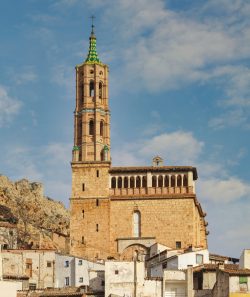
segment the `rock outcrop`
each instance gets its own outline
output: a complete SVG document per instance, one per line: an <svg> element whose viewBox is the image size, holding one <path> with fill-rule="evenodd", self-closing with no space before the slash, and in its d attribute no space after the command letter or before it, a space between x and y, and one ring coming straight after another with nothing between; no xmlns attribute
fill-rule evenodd
<svg viewBox="0 0 250 297"><path fill-rule="evenodd" d="M12 182L5 175L0 175L0 205L9 208L14 216L18 220L17 224L18 244L19 248L54 248L63 252L68 252L69 232L69 212L61 202L56 201L43 195L43 184L35 182L30 182L26 179L23 179L16 182Z"/></svg>

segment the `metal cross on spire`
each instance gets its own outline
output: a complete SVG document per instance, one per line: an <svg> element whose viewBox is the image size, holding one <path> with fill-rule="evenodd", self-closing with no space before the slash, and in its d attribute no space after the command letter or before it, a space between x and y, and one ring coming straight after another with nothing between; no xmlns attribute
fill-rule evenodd
<svg viewBox="0 0 250 297"><path fill-rule="evenodd" d="M91 24L92 29L91 34L94 34L94 21L95 17L93 14L90 18L92 19L92 26Z"/></svg>

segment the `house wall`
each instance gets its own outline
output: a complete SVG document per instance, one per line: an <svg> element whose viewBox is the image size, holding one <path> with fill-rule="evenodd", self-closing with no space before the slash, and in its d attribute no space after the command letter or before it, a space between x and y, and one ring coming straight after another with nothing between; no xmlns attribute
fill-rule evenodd
<svg viewBox="0 0 250 297"><path fill-rule="evenodd" d="M244 292L245 288L246 290L250 295L250 276L247 276L247 287L242 288L240 285L239 280L239 276L230 276L229 281L229 287L230 293L239 292Z"/></svg>
<svg viewBox="0 0 250 297"><path fill-rule="evenodd" d="M17 295L17 290L22 290L22 282L15 281L1 281L0 279L0 296L7 297L16 297Z"/></svg>
<svg viewBox="0 0 250 297"><path fill-rule="evenodd" d="M192 265L195 266L200 265L200 264L196 262L196 255L199 254L203 255L203 263L209 263L209 253L207 249L203 250L201 250L192 252L188 252L180 255L178 255L178 269L186 269L188 265Z"/></svg>
<svg viewBox="0 0 250 297"><path fill-rule="evenodd" d="M152 267L151 266L150 272L150 276L153 277L161 277L163 276L163 272L162 263L159 263L159 264Z"/></svg>
<svg viewBox="0 0 250 297"><path fill-rule="evenodd" d="M66 255L64 255L56 254L55 263L55 287L57 288L66 287L65 278L68 277L69 277L69 286L74 286L75 282L75 261L74 257ZM69 266L67 268L65 264L67 260L69 262Z"/></svg>
<svg viewBox="0 0 250 297"><path fill-rule="evenodd" d="M102 264L97 263L85 260L86 259L76 258L75 259L75 286L87 285L88 287L90 284L90 279L91 279L90 275L90 271L92 271L93 272L92 275L94 275L94 270L95 271L103 271L105 270L105 266ZM82 277L83 279L83 283L80 282L80 278ZM82 261L82 265L79 265L79 261L81 260ZM92 284L92 287L95 288L95 286L96 285ZM99 282L97 282L97 286L99 286Z"/></svg>
<svg viewBox="0 0 250 297"><path fill-rule="evenodd" d="M164 271L163 284L163 290L164 296L169 297L178 295L179 293L180 295L181 296L186 296L187 294L187 287L186 274L184 271L176 270L166 270ZM172 295L175 294L177 294L176 295Z"/></svg>
<svg viewBox="0 0 250 297"><path fill-rule="evenodd" d="M54 267L55 263L55 251L45 251L35 250L32 250L28 251L24 251L23 254L23 264L25 267L27 259L31 259L32 261L32 275L29 280L29 283L35 283L37 286L37 288L41 288L54 287L55 269ZM47 263L50 262L52 266L48 267Z"/></svg>
<svg viewBox="0 0 250 297"><path fill-rule="evenodd" d="M91 279L90 274L90 270L94 279L95 277L94 271L104 271L104 265L102 264L91 262L84 259L78 258L72 256L66 255L56 254L55 271L56 280L55 283L57 288L66 287L65 280L66 277L69 277L69 286L77 286L75 287L84 286L90 286L90 281ZM99 289L99 283L101 283L101 280L105 280L103 276L99 282L96 283ZM94 280L92 284L92 289L95 290L95 284ZM67 268L65 265L66 260L69 262L69 266ZM82 278L82 281L79 279ZM98 276L99 278L99 273Z"/></svg>
<svg viewBox="0 0 250 297"><path fill-rule="evenodd" d="M153 256L160 253L161 252L166 250L167 248L166 246L158 243L153 244L150 248L150 257L154 257Z"/></svg>
<svg viewBox="0 0 250 297"><path fill-rule="evenodd" d="M247 249L243 250L242 254L241 254L239 263L239 267L243 269L246 268L250 269L250 249Z"/></svg>
<svg viewBox="0 0 250 297"><path fill-rule="evenodd" d="M212 296L215 297L228 297L229 295L229 275L226 273L222 271L218 270L217 272L216 279L217 277L217 282L216 282L212 292Z"/></svg>
<svg viewBox="0 0 250 297"><path fill-rule="evenodd" d="M216 281L216 272L211 272L207 271L209 272L204 272L203 275L203 289L213 289L214 286Z"/></svg>
<svg viewBox="0 0 250 297"><path fill-rule="evenodd" d="M105 296L107 297L111 294L120 296L133 297L136 289L137 296L145 296L160 297L162 293L161 286L162 288L162 282L159 280L149 280L145 279L145 270L143 262L134 262L110 261L105 262ZM136 270L136 276L135 273L135 268Z"/></svg>
<svg viewBox="0 0 250 297"><path fill-rule="evenodd" d="M96 291L100 292L100 291L104 292L105 288L105 272L103 271L89 271L89 286L91 291L96 292Z"/></svg>
<svg viewBox="0 0 250 297"><path fill-rule="evenodd" d="M37 288L54 287L54 273L55 253L54 251L44 250L6 250L2 251L3 265L3 275L25 275L29 277L29 284L35 284ZM49 268L46 264L50 261L51 265ZM27 265L30 265L30 268L27 268Z"/></svg>

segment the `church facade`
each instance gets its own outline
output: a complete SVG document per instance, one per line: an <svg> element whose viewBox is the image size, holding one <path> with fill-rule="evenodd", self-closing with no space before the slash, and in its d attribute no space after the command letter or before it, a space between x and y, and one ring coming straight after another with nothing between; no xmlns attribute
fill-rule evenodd
<svg viewBox="0 0 250 297"><path fill-rule="evenodd" d="M151 166L135 167L112 167L110 151L110 118L108 84L109 67L101 62L96 51L96 39L93 28L89 40L89 51L85 62L76 66L76 105L74 115L74 145L72 155L72 191L70 201L70 222L71 254L91 258L101 258L130 259L137 252L147 254L148 248L153 244L157 242L171 248L177 249L186 248L191 246L207 248L207 236L205 215L197 199L195 191L195 183L198 177L196 168L191 166L164 166L163 161L159 156L155 157Z"/></svg>

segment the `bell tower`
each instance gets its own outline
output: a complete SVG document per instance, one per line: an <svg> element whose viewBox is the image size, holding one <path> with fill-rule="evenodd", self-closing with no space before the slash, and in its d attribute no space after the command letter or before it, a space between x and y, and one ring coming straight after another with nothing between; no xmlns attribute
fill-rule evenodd
<svg viewBox="0 0 250 297"><path fill-rule="evenodd" d="M96 37L94 31L94 27L92 24L92 30L89 39L89 48L86 60L83 63L76 66L76 104L74 114L74 143L72 153L72 191L70 201L70 231L71 245L70 250L71 254L93 258L102 256L106 257L105 253L109 253L109 170L111 165L110 150L110 116L108 94L108 66L102 63L98 56L96 48ZM98 251L103 250L102 255Z"/></svg>
<svg viewBox="0 0 250 297"><path fill-rule="evenodd" d="M108 102L108 66L102 63L99 58L96 49L96 39L93 24L89 42L89 51L86 59L84 63L76 66L76 103L74 125L74 135L73 162L84 161L110 161L110 114Z"/></svg>

